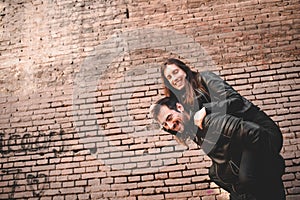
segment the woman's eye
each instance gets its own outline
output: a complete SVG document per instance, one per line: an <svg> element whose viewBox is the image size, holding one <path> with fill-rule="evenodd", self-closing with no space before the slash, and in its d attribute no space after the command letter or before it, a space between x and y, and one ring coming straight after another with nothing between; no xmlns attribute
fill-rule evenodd
<svg viewBox="0 0 300 200"><path fill-rule="evenodd" d="M176 70L173 71L173 74L177 74L178 72L177 68Z"/></svg>

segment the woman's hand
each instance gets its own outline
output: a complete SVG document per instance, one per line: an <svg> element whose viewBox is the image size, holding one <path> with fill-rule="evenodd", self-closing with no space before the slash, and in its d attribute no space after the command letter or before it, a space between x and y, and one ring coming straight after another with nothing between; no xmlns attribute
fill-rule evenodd
<svg viewBox="0 0 300 200"><path fill-rule="evenodd" d="M203 127L202 125L204 117L206 116L206 111L204 106L203 108L195 113L194 118L194 124L200 128L202 131Z"/></svg>

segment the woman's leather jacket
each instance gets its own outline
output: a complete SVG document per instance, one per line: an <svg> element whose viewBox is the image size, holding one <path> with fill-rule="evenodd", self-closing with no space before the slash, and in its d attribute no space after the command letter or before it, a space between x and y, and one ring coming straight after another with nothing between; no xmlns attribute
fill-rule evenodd
<svg viewBox="0 0 300 200"><path fill-rule="evenodd" d="M206 95L198 89L195 89L195 92L198 98L199 102L199 106L205 106L207 113L216 113L216 112L225 114L225 113L234 115L239 117L243 117L247 111L255 106L249 101L242 96L235 90L225 81L213 72L206 71L198 73L198 80L205 88L209 95L209 96Z"/></svg>
<svg viewBox="0 0 300 200"><path fill-rule="evenodd" d="M206 89L209 96L205 95L206 94L197 88L195 91L199 105L199 110L204 106L208 115L204 118L203 125L204 129L197 132L197 136L194 140L212 160L219 168L217 172L218 176L228 178L229 182L233 180L232 178L237 176L239 169L240 161L243 148L248 148L257 150L260 142L264 134L258 125L249 121L244 121L243 118L247 115L259 110L259 108L255 106L249 101L243 97L227 83L217 75L212 72L202 72L198 74L198 79Z"/></svg>

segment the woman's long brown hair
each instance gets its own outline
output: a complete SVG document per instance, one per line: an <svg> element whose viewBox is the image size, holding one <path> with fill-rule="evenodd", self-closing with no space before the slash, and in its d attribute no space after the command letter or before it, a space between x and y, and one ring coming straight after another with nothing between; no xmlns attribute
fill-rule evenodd
<svg viewBox="0 0 300 200"><path fill-rule="evenodd" d="M163 79L164 85L164 92L166 96L173 96L171 95L177 96L177 98L185 104L190 106L194 106L195 94L194 90L196 89L200 89L205 95L209 95L207 91L201 83L201 81L198 81L197 76L197 72L191 70L186 64L179 60L174 58L170 58L165 62L161 69L161 75ZM176 65L178 67L183 70L186 74L186 82L184 90L182 91L179 91L174 88L173 88L167 79L164 75L164 71L167 65L172 65L172 64ZM185 93L184 97L185 98L181 99L183 91ZM180 97L178 97L179 93Z"/></svg>

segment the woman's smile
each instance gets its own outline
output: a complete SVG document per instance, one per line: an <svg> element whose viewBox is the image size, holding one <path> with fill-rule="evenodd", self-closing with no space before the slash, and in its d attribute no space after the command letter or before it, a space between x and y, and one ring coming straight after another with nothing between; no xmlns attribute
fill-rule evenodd
<svg viewBox="0 0 300 200"><path fill-rule="evenodd" d="M184 83L181 78L178 79L174 81L174 86L181 87L179 86L183 86L181 85L184 84Z"/></svg>

